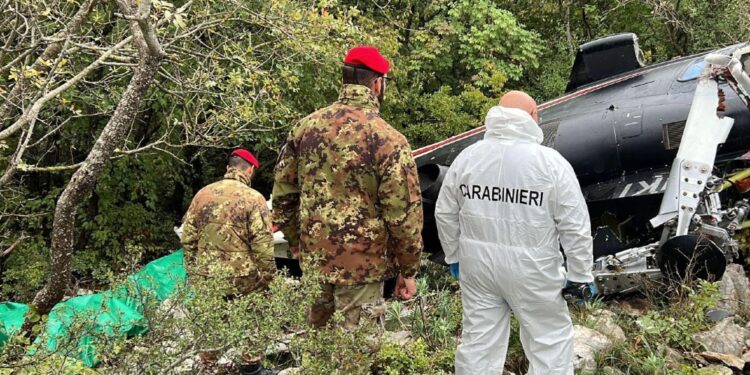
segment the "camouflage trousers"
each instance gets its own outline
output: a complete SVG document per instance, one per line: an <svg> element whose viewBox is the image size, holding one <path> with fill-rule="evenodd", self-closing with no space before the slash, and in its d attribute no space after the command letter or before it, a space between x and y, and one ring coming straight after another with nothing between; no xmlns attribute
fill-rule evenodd
<svg viewBox="0 0 750 375"><path fill-rule="evenodd" d="M357 327L360 323L360 319L369 319L377 326L382 327L384 323L385 303L383 296L383 282L375 283L356 285L335 285L325 283L321 285L322 290L321 294L311 308L308 317L308 321L313 327L320 328L327 324L335 312L339 311L344 315L343 328L351 330Z"/></svg>

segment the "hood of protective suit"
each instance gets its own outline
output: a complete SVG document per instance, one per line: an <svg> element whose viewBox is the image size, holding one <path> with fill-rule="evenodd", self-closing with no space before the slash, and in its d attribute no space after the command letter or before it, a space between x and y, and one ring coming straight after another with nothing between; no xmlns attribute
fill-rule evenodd
<svg viewBox="0 0 750 375"><path fill-rule="evenodd" d="M523 110L515 108L509 108L501 106L494 106L489 111L486 117L485 122L486 131L484 139L523 140L541 144L544 138L542 130L539 126L533 119L530 114Z"/></svg>

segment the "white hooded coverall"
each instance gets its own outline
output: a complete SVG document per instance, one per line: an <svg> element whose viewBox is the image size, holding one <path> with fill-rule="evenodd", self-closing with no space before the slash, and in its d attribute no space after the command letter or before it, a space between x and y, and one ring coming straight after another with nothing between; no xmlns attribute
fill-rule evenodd
<svg viewBox="0 0 750 375"><path fill-rule="evenodd" d="M463 150L453 162L446 175L436 204L435 217L447 264L459 262L463 309L463 330L461 343L456 351L455 366L456 374L502 374L508 345L511 309L520 323L520 337L529 365L528 374L537 375L573 374L573 329L566 303L561 293L566 277L560 245L564 249L567 261L567 279L576 282L592 282L593 253L588 210L572 167L557 151L540 145L543 139L543 132L528 113L519 109L494 106L485 119L486 132L483 140Z"/></svg>

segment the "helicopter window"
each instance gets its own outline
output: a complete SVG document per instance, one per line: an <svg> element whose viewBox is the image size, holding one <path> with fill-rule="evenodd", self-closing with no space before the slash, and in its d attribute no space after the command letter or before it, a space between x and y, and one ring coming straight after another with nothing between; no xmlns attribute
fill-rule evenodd
<svg viewBox="0 0 750 375"><path fill-rule="evenodd" d="M706 62L702 58L689 66L688 66L682 74L678 79L679 82L684 82L696 79L701 75L704 70L706 66Z"/></svg>

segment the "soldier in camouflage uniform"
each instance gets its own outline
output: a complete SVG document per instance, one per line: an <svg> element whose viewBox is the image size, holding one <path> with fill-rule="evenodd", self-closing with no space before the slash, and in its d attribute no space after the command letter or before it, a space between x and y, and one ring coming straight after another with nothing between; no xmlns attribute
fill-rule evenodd
<svg viewBox="0 0 750 375"><path fill-rule="evenodd" d="M423 222L420 191L416 167L408 141L380 117L379 108L389 64L374 47L358 47L351 50L344 61L344 84L337 102L308 116L292 129L278 160L273 191L273 205L274 223L279 226L292 246L298 246L303 267L306 259L318 259L316 270L323 276L322 295L310 311L309 322L316 327L325 325L335 311L341 311L345 318L344 326L349 329L357 325L363 312L369 318L380 321L384 313L383 282L389 276L389 265L394 264L399 274L395 294L408 300L416 293L415 276L419 269L422 244L421 233Z"/></svg>
<svg viewBox="0 0 750 375"><path fill-rule="evenodd" d="M271 218L264 197L249 185L258 161L247 150L235 150L229 160L229 164L223 179L205 187L196 194L183 220L182 242L184 249L186 269L190 278L216 276L226 277L237 293L244 294L265 288L275 272L273 253L273 236L271 228Z"/></svg>
<svg viewBox="0 0 750 375"><path fill-rule="evenodd" d="M264 198L260 193L250 187L251 178L258 165L257 159L248 151L239 149L232 153L223 179L205 187L196 194L183 220L182 242L184 250L185 265L190 281L207 277L224 277L233 288L223 292L230 298L237 294L244 294L265 289L276 271L273 253L273 236L271 226L271 216ZM261 367L259 355L245 355L239 368L240 374L257 375L274 374L277 372ZM215 352L199 353L205 367L215 366L219 353Z"/></svg>

